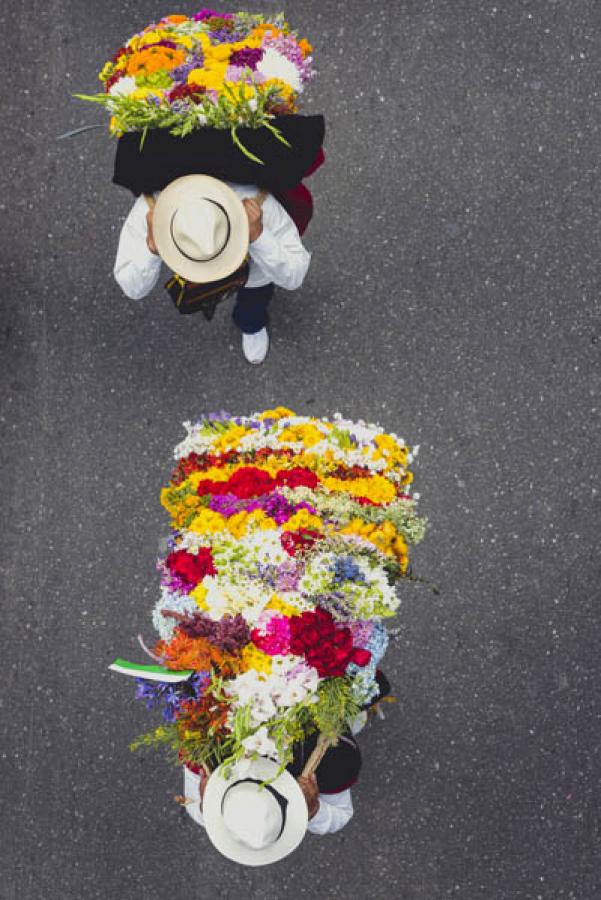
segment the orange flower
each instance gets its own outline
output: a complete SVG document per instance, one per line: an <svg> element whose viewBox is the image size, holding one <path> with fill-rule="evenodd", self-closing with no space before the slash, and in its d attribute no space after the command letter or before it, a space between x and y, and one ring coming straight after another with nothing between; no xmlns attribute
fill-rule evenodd
<svg viewBox="0 0 601 900"><path fill-rule="evenodd" d="M189 637L176 627L174 635L170 642L158 641L154 652L165 659L167 667L176 671L190 669L197 671L207 671L217 666L222 674L235 674L238 669L238 664L235 658L229 654L225 654L204 637Z"/></svg>
<svg viewBox="0 0 601 900"><path fill-rule="evenodd" d="M307 40L303 38L303 39L299 40L298 44L303 54L304 59L313 52L313 47Z"/></svg>
<svg viewBox="0 0 601 900"><path fill-rule="evenodd" d="M160 46L155 47L150 47L131 55L127 62L126 70L128 75L147 74L152 73L162 70L168 71L182 64L186 57L186 52Z"/></svg>
<svg viewBox="0 0 601 900"><path fill-rule="evenodd" d="M165 17L165 20L170 22L174 24L178 24L183 22L187 20L187 18L185 15L177 14L173 14Z"/></svg>

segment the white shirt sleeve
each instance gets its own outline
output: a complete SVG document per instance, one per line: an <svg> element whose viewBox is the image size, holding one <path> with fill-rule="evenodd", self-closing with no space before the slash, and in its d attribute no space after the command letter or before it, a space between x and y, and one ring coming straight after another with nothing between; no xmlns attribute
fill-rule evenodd
<svg viewBox="0 0 601 900"><path fill-rule="evenodd" d="M204 827L204 819L202 815L200 804L200 776L194 773L184 766L184 796L188 802L185 807L187 812L192 818L198 824Z"/></svg>
<svg viewBox="0 0 601 900"><path fill-rule="evenodd" d="M162 263L160 257L150 252L146 244L147 230L146 215L148 208L144 196L139 196L122 226L114 269L114 277L128 298L138 300L148 295L155 286L158 280Z"/></svg>
<svg viewBox="0 0 601 900"><path fill-rule="evenodd" d="M319 810L308 823L308 829L311 833L322 835L339 831L349 822L353 814L353 808L350 788L339 793L319 796Z"/></svg>
<svg viewBox="0 0 601 900"><path fill-rule="evenodd" d="M346 825L353 815L353 808L350 788L337 794L319 796L320 803L318 812L308 823L308 831L315 834L322 835L339 831ZM184 795L189 802L185 805L186 811L196 823L204 827L204 820L200 806L200 796L199 791L200 777L184 766Z"/></svg>
<svg viewBox="0 0 601 900"><path fill-rule="evenodd" d="M304 247L295 223L279 202L269 194L263 205L263 229L261 235L248 246L251 258L265 275L278 286L287 290L295 290L301 285L306 275L312 255Z"/></svg>

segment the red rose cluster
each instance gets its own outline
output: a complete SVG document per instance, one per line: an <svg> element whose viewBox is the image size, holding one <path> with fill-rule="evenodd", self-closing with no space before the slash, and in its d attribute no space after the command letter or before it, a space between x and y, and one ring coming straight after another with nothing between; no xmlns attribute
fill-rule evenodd
<svg viewBox="0 0 601 900"><path fill-rule="evenodd" d="M280 541L283 548L289 556L294 557L304 551L311 549L320 537L318 532L306 528L302 528L294 532L290 531L286 531L281 534Z"/></svg>
<svg viewBox="0 0 601 900"><path fill-rule="evenodd" d="M354 663L361 667L367 665L371 658L371 653L365 649L352 647L353 640L351 630L345 626L337 626L331 614L319 606L315 611L307 611L298 616L291 616L290 621L290 652L297 655L304 656L308 664L315 667L320 677L336 677L343 676L349 663Z"/></svg>
<svg viewBox="0 0 601 900"><path fill-rule="evenodd" d="M197 495L202 496L208 494L232 494L241 499L247 499L271 493L279 487L287 486L292 488L304 486L314 489L319 482L318 478L311 470L301 467L279 471L274 478L266 472L253 466L243 466L235 471L228 480L219 482L207 479L200 480L197 489Z"/></svg>
<svg viewBox="0 0 601 900"><path fill-rule="evenodd" d="M187 582L191 591L206 575L216 575L217 571L214 565L213 558L210 548L206 547L201 547L196 555L191 554L185 550L178 550L169 554L165 561L167 567L172 574Z"/></svg>

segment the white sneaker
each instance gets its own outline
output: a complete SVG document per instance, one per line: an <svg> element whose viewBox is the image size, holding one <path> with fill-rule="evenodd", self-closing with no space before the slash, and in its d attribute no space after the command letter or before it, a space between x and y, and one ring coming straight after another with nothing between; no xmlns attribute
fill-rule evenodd
<svg viewBox="0 0 601 900"><path fill-rule="evenodd" d="M260 364L265 360L269 347L269 336L267 328L266 327L253 334L242 333L242 348L244 356L249 363L256 365Z"/></svg>

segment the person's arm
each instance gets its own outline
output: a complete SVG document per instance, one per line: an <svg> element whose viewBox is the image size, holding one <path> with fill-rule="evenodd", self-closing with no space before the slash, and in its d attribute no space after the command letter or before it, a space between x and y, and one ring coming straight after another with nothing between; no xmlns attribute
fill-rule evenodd
<svg viewBox="0 0 601 900"><path fill-rule="evenodd" d="M350 788L337 794L325 795L319 794L319 809L308 823L308 829L311 833L322 835L339 831L349 822L353 814L353 808Z"/></svg>
<svg viewBox="0 0 601 900"><path fill-rule="evenodd" d="M161 258L150 250L147 242L148 232L147 219L148 207L142 195L136 201L124 223L121 233L114 268L114 278L128 298L138 300L148 295L155 286L159 278L161 266Z"/></svg>
<svg viewBox="0 0 601 900"><path fill-rule="evenodd" d="M194 773L184 766L184 797L188 800L194 801L186 803L186 810L193 819L198 824L204 827L204 819L202 813L201 801L204 794L204 789L206 786L206 777L202 778Z"/></svg>
<svg viewBox="0 0 601 900"><path fill-rule="evenodd" d="M350 789L329 795L324 795L319 793L316 776L314 774L307 776L300 775L297 780L306 799L309 819L307 828L313 833L322 835L328 833L333 833L343 828L353 815L353 809Z"/></svg>
<svg viewBox="0 0 601 900"><path fill-rule="evenodd" d="M272 196L268 196L263 204L262 227L258 236L249 244L249 252L252 259L269 278L278 286L288 290L295 290L301 285L305 277L310 263L311 255L304 247L295 224L283 207Z"/></svg>

